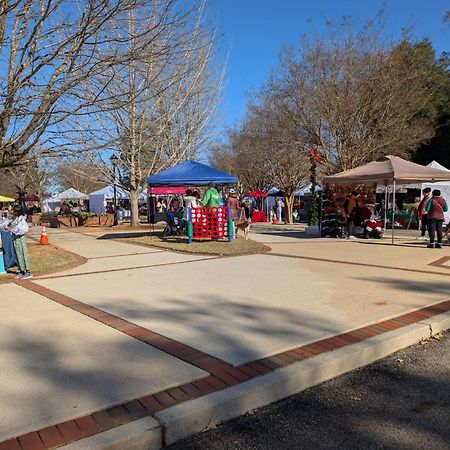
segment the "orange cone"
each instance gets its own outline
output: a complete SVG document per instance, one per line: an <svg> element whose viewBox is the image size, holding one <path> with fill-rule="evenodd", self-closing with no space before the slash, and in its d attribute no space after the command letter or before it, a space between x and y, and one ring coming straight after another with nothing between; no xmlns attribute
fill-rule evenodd
<svg viewBox="0 0 450 450"><path fill-rule="evenodd" d="M42 228L41 232L40 241L39 240L40 245L47 245L49 244L47 232L46 234L46 228L45 224L42 224Z"/></svg>

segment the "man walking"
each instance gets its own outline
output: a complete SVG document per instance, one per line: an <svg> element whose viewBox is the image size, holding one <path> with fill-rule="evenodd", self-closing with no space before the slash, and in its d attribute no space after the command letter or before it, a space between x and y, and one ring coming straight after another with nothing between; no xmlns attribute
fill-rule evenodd
<svg viewBox="0 0 450 450"><path fill-rule="evenodd" d="M419 221L421 221L421 236L417 239L426 239L425 234L428 227L428 213L425 208L427 204L431 197L431 188L427 187L422 190L423 197L418 206L417 211L417 216Z"/></svg>

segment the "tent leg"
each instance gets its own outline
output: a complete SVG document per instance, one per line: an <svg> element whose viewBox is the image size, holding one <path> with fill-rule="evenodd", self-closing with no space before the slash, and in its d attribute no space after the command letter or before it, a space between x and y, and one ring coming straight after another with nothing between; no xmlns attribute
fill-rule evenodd
<svg viewBox="0 0 450 450"><path fill-rule="evenodd" d="M323 198L324 187L322 187L321 195L320 199L320 203L319 220L319 229L320 235L322 238L322 222Z"/></svg>
<svg viewBox="0 0 450 450"><path fill-rule="evenodd" d="M386 231L387 223L387 216L388 198L388 192L387 185L385 185L385 193L384 214L384 228Z"/></svg>
<svg viewBox="0 0 450 450"><path fill-rule="evenodd" d="M394 232L395 228L394 224L395 220L395 201L396 185L396 181L394 177L393 182L393 188L392 213L392 239L391 243L394 244Z"/></svg>

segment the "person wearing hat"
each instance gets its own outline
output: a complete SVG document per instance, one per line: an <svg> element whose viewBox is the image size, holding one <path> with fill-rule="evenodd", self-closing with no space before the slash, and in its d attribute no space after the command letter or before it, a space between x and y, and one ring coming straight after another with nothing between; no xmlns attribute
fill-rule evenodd
<svg viewBox="0 0 450 450"><path fill-rule="evenodd" d="M208 184L209 187L205 194L204 199L203 197L202 204L203 206L212 207L218 207L220 204L221 197L215 186L215 182L212 182Z"/></svg>
<svg viewBox="0 0 450 450"><path fill-rule="evenodd" d="M233 221L237 220L238 216L238 214L239 202L237 198L236 192L234 189L230 189L229 192L228 196L226 200L226 206L230 207L231 217Z"/></svg>
<svg viewBox="0 0 450 450"><path fill-rule="evenodd" d="M238 216L239 202L237 197L236 192L234 189L230 189L229 192L228 196L226 200L226 206L229 207L230 213L231 218L233 222L233 228L236 236L237 234L236 221L238 220Z"/></svg>

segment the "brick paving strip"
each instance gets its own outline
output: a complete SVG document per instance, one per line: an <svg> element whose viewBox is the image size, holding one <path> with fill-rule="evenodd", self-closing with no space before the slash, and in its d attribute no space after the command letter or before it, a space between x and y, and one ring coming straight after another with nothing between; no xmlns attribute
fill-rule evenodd
<svg viewBox="0 0 450 450"><path fill-rule="evenodd" d="M363 267L368 267L402 271L425 274L432 275L437 275L450 276L450 273L439 272L408 268L401 267L395 266L386 266L382 265L365 263L348 261L337 260L322 258L306 256L296 255L291 255L280 253L271 252L264 254L268 256L272 256L292 258L308 260L320 262L334 263L338 264L351 265ZM450 268L449 266L445 266L444 263L450 260L450 257L443 257L438 260L428 264L429 265L442 268Z"/></svg>
<svg viewBox="0 0 450 450"><path fill-rule="evenodd" d="M446 256L430 263L429 264L429 265L438 267L448 269L450 270L450 261L450 256Z"/></svg>
<svg viewBox="0 0 450 450"><path fill-rule="evenodd" d="M0 443L0 450L49 450L148 416L175 405L219 391L269 373L281 368L308 358L356 343L375 336L419 322L430 317L450 311L450 300L445 301L377 323L264 358L235 367L219 359L179 342L144 328L101 310L26 280L16 280L17 284L38 294L87 316L101 323L210 373L204 378L168 389L81 417L37 430Z"/></svg>

